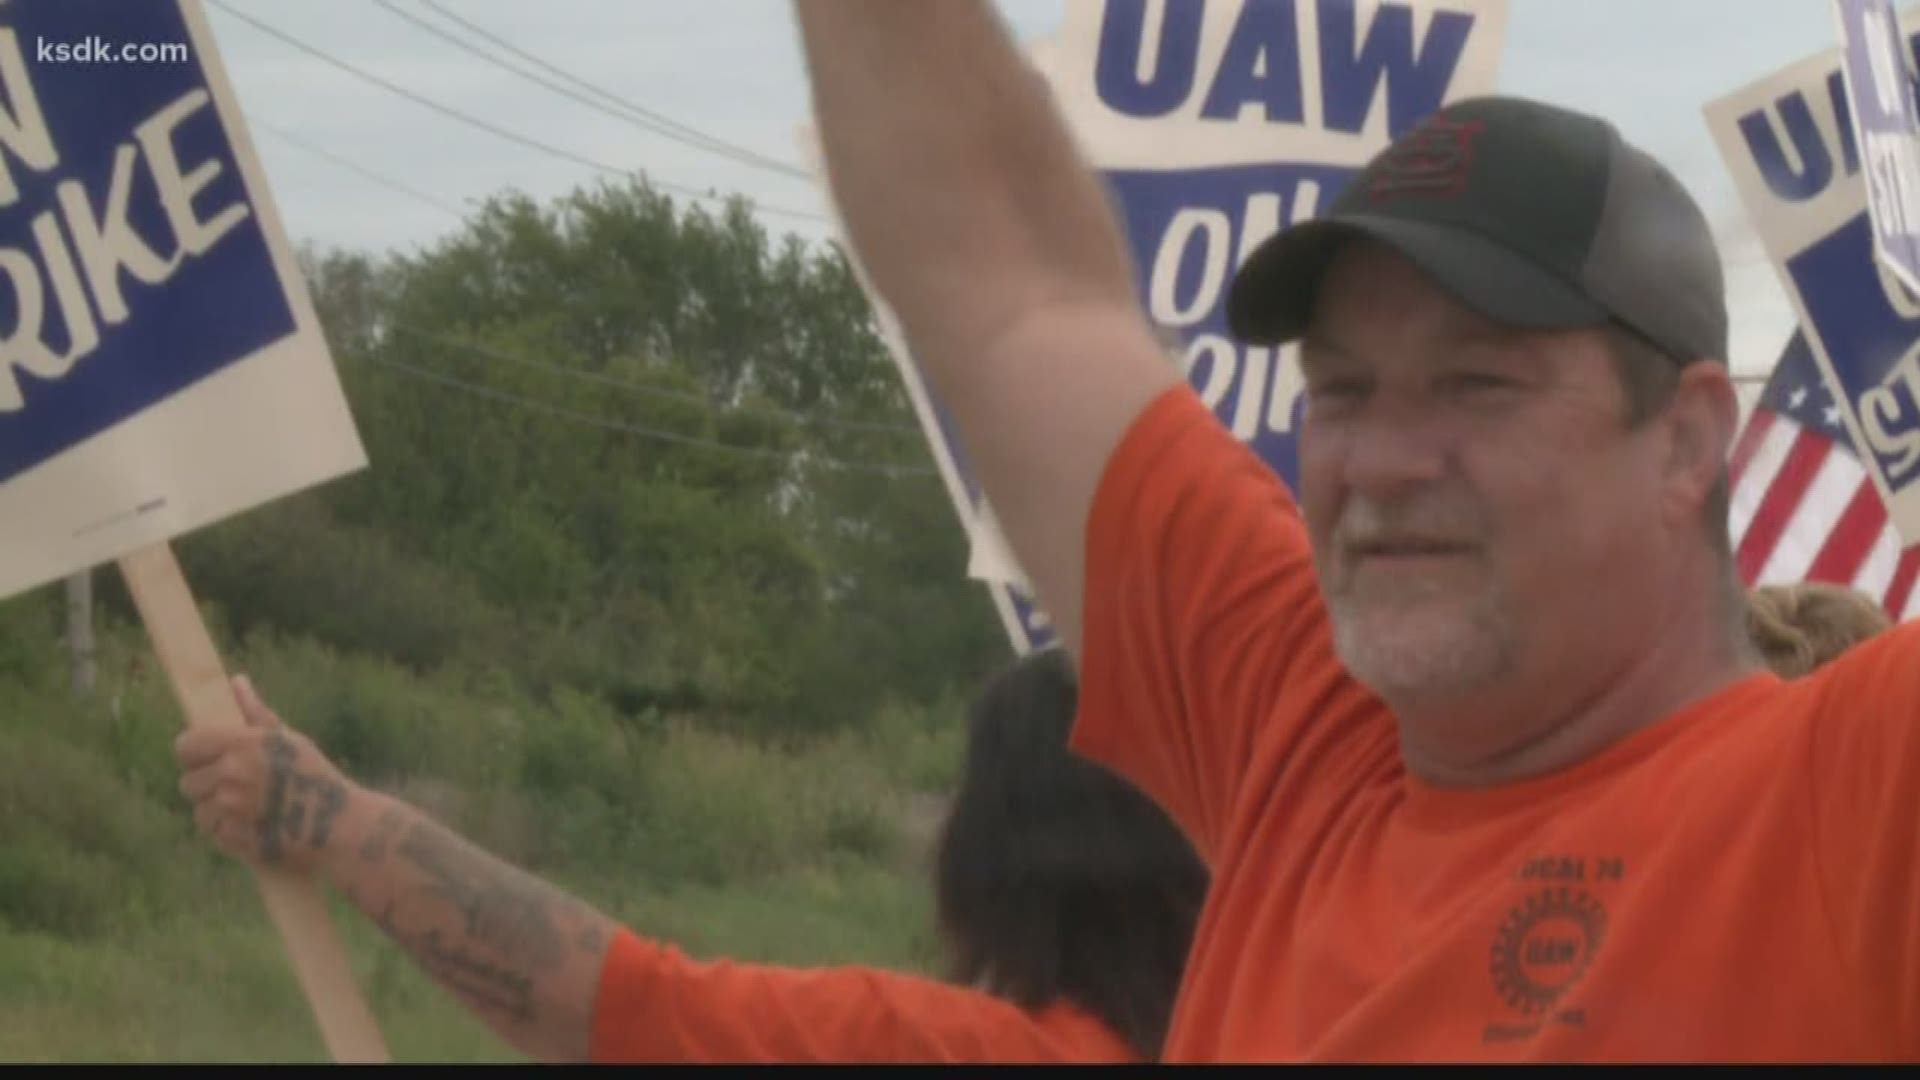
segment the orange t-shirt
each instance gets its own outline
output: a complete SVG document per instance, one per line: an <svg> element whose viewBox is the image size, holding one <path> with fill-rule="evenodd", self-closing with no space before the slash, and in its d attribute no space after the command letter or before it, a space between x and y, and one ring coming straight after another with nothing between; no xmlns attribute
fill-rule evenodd
<svg viewBox="0 0 1920 1080"><path fill-rule="evenodd" d="M1404 773L1389 710L1342 669L1314 577L1305 527L1285 486L1184 388L1156 400L1133 425L1108 465L1089 520L1082 697L1073 746L1123 773L1160 801L1191 836L1215 872L1165 1049L1166 1060L1878 1060L1920 1058L1920 624L1898 628L1864 644L1802 681L1753 674L1557 774L1489 791L1437 790Z"/></svg>
<svg viewBox="0 0 1920 1080"><path fill-rule="evenodd" d="M1138 1059L1122 1038L1096 1018L1064 1002L1031 1013L984 993L909 975L859 967L803 969L725 961L696 962L671 946L650 942L622 929L616 935L602 970L592 1023L591 1062L783 1063L1129 1063Z"/></svg>

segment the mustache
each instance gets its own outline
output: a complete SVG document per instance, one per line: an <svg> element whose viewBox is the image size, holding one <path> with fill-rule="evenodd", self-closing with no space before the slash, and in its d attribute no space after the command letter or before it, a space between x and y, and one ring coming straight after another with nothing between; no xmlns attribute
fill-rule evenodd
<svg viewBox="0 0 1920 1080"><path fill-rule="evenodd" d="M1389 504L1356 496L1346 500L1330 537L1337 548L1352 549L1423 547L1450 548L1478 544L1483 540L1486 532L1481 515L1472 507L1458 500L1429 498Z"/></svg>

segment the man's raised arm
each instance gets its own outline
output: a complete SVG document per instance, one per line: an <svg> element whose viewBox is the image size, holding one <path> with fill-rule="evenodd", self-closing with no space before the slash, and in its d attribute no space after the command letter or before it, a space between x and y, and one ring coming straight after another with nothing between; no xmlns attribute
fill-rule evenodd
<svg viewBox="0 0 1920 1080"><path fill-rule="evenodd" d="M1134 418L1157 394L1180 381L1134 298L1130 260L1103 186L1079 156L1040 76L1024 61L991 5L981 0L795 0L831 186L862 266L900 322L916 360L959 425L966 448L1015 552L1068 648L1079 651L1086 520L1108 456Z"/></svg>

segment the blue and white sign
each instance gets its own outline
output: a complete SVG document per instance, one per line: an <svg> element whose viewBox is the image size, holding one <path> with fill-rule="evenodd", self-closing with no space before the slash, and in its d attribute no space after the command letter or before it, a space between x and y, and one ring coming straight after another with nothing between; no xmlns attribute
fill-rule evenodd
<svg viewBox="0 0 1920 1080"><path fill-rule="evenodd" d="M1302 386L1290 349L1240 346L1225 331L1224 300L1230 276L1253 247L1283 226L1312 217L1386 142L1447 101L1492 91L1506 24L1506 3L1467 0L1069 0L1061 34L1032 55L1087 156L1108 182L1121 211L1138 273L1138 298L1175 350L1172 358L1223 424L1255 449L1291 486L1297 479L1296 433ZM930 395L897 333L888 338L935 448L974 551L968 573L988 583L1019 652L1046 645L1053 638L1043 613L1035 609L948 419Z"/></svg>
<svg viewBox="0 0 1920 1080"><path fill-rule="evenodd" d="M1840 50L1831 48L1705 107L1707 121L1754 225L1788 293L1847 429L1886 505L1893 525L1907 543L1920 541L1920 372L1920 299L1876 252L1874 217L1869 212L1860 136L1853 126ZM1902 18L1897 39L1911 54L1920 17Z"/></svg>
<svg viewBox="0 0 1920 1080"><path fill-rule="evenodd" d="M363 467L366 459L209 31L195 0L16 2L0 4L0 597L204 525L299 488Z"/></svg>
<svg viewBox="0 0 1920 1080"><path fill-rule="evenodd" d="M1840 25L1842 69L1856 141L1861 155L1876 253L1910 289L1920 291L1920 106L1916 102L1913 56L1902 37L1891 0L1833 0Z"/></svg>

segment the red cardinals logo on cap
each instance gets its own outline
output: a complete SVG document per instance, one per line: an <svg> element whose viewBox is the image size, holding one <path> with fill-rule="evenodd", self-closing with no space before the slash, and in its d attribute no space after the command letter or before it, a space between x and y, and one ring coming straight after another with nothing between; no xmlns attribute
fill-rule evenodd
<svg viewBox="0 0 1920 1080"><path fill-rule="evenodd" d="M1474 139L1484 126L1483 121L1456 121L1435 115L1422 122L1389 147L1369 171L1367 182L1370 201L1380 202L1411 195L1447 197L1465 192L1474 154Z"/></svg>

